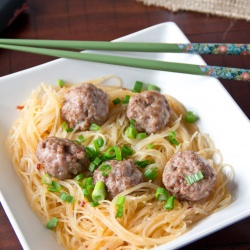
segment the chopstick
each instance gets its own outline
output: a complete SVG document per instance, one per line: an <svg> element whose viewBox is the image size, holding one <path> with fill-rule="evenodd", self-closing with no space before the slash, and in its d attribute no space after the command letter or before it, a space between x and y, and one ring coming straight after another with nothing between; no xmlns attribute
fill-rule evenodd
<svg viewBox="0 0 250 250"><path fill-rule="evenodd" d="M61 58L66 58L80 60L103 63L124 66L146 69L154 70L167 71L172 72L206 76L211 76L216 78L229 79L241 80L246 81L250 81L250 70L235 68L221 67L217 66L201 65L190 64L171 62L160 61L148 59L136 58L109 55L90 53L83 53L71 51L42 48L4 44L0 44L0 48L19 51L31 53L40 54Z"/></svg>
<svg viewBox="0 0 250 250"><path fill-rule="evenodd" d="M204 54L211 54L218 55L216 54L237 55L250 55L250 44L242 44L220 43L183 43L179 44L169 43L138 42L117 42L95 41L84 41L62 40L47 40L25 39L0 39L0 44L19 45L39 47L55 48L74 49L81 50L90 49L97 50L120 51L147 52L166 52L181 53Z"/></svg>

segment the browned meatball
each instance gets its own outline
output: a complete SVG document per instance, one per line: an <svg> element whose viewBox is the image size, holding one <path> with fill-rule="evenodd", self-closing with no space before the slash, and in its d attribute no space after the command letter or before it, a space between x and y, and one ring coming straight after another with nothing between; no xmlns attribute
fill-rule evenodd
<svg viewBox="0 0 250 250"><path fill-rule="evenodd" d="M170 105L166 99L163 95L156 91L145 91L130 98L127 110L127 117L130 119L134 119L135 123L134 124L135 128L139 131L144 131L149 134L154 133L164 128L168 122L170 117Z"/></svg>
<svg viewBox="0 0 250 250"><path fill-rule="evenodd" d="M104 164L108 164L111 166L111 170L107 175L105 178L102 174L102 172L99 168L94 171L94 176L93 174L94 182L100 181L104 182L111 197L112 198L121 192L142 182L143 182L143 175L141 171L137 168L133 161L134 160L129 159L129 160L118 161L116 160L112 160L104 162Z"/></svg>
<svg viewBox="0 0 250 250"><path fill-rule="evenodd" d="M191 151L185 151L174 154L165 166L162 178L164 184L167 190L168 190L174 195L178 198L184 200L197 201L207 197L213 188L215 184L217 175L214 169L205 159L195 152ZM185 177L192 175L198 172L199 170L203 174L204 178L199 181L189 185L186 180Z"/></svg>
<svg viewBox="0 0 250 250"><path fill-rule="evenodd" d="M64 139L55 137L49 137L44 140L38 143L37 148L36 154L39 160L45 168L46 171L52 176L61 180L72 177L84 171L88 164L88 160L86 154L85 148L82 147L76 144L72 141L68 139Z"/></svg>
<svg viewBox="0 0 250 250"><path fill-rule="evenodd" d="M69 126L73 128L77 127L77 129L84 131L89 129L90 125L94 123L101 125L106 121L109 113L109 104L110 100L109 95L102 90L90 83L87 83L71 89L67 92L65 96L65 100L61 109L61 114L63 119L68 122Z"/></svg>

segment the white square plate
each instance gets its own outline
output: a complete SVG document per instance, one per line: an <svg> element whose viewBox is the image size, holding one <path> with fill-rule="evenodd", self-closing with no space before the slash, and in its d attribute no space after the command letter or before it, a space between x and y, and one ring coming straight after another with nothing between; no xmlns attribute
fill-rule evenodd
<svg viewBox="0 0 250 250"><path fill-rule="evenodd" d="M126 87L131 88L136 80L159 85L163 92L173 96L183 103L187 109L194 111L200 116L199 126L202 132L209 133L217 148L221 150L225 162L232 164L235 170L235 175L229 187L234 197L233 203L228 207L208 217L200 222L189 231L175 240L157 248L158 250L178 248L209 234L246 217L250 214L250 183L249 179L250 173L250 126L249 121L218 80L209 77L186 75L182 74L147 70L64 59L59 59L49 63L0 78L0 115L0 196L1 202L24 249L51 249L58 250L63 248L56 243L55 235L45 228L30 207L25 196L23 186L15 172L9 159L5 143L9 128L17 116L16 106L26 99L35 88L42 82L50 84L56 84L58 78L69 82L77 83L90 79L108 75L116 75L120 77ZM116 40L126 41L181 43L187 43L187 39L180 29L173 23L162 23ZM162 53L126 53L132 56L138 56L146 58L162 60L198 64L205 64L199 55ZM123 53L110 53L108 54L123 54Z"/></svg>

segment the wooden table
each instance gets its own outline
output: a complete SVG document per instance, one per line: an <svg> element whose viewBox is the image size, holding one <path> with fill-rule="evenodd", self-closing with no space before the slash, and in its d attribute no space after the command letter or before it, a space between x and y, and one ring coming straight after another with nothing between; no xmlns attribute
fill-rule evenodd
<svg viewBox="0 0 250 250"><path fill-rule="evenodd" d="M250 43L250 22L219 17L203 14L188 12L183 12L173 13L161 8L144 6L144 5L133 0L107 0L103 1L97 0L57 0L53 1L49 0L27 0L30 9L25 13L20 15L18 18L10 27L0 34L0 37L13 38L56 39L103 40L108 41L162 22L171 21L176 23L186 35L191 42L215 42ZM182 249L193 249L244 250L250 249L250 217L187 246ZM39 55L27 54L11 51L0 51L0 76L6 75L53 60L53 58ZM250 83L223 80L222 83L247 116L250 117ZM22 248L5 214L4 210L0 206L0 250L17 250ZM237 56L204 56L205 61L211 65L217 65L250 69L250 61L249 57Z"/></svg>

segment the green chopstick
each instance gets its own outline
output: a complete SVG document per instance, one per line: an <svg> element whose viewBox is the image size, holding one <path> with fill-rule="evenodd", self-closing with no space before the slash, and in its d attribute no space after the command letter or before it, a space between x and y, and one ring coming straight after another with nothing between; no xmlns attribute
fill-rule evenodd
<svg viewBox="0 0 250 250"><path fill-rule="evenodd" d="M210 54L245 55L250 55L250 44L237 44L225 43L227 44L219 43L218 44L212 43L183 43L179 44L167 43L141 42L117 42L95 41L84 41L62 40L49 40L27 39L0 39L0 44L19 45L39 47L56 48L73 49L82 50L89 49L98 50L121 51L146 52L165 52L182 53L205 54Z"/></svg>
<svg viewBox="0 0 250 250"><path fill-rule="evenodd" d="M237 80L250 81L250 70L224 67L203 65L199 65L180 63L160 61L148 59L126 57L100 54L90 53L84 53L52 49L13 45L3 44L0 43L0 48L19 51L40 54L56 57L73 59L80 60L103 63L124 66L146 69L154 70L167 71L171 72L191 74L195 75L210 76L217 78L228 79L233 79Z"/></svg>

